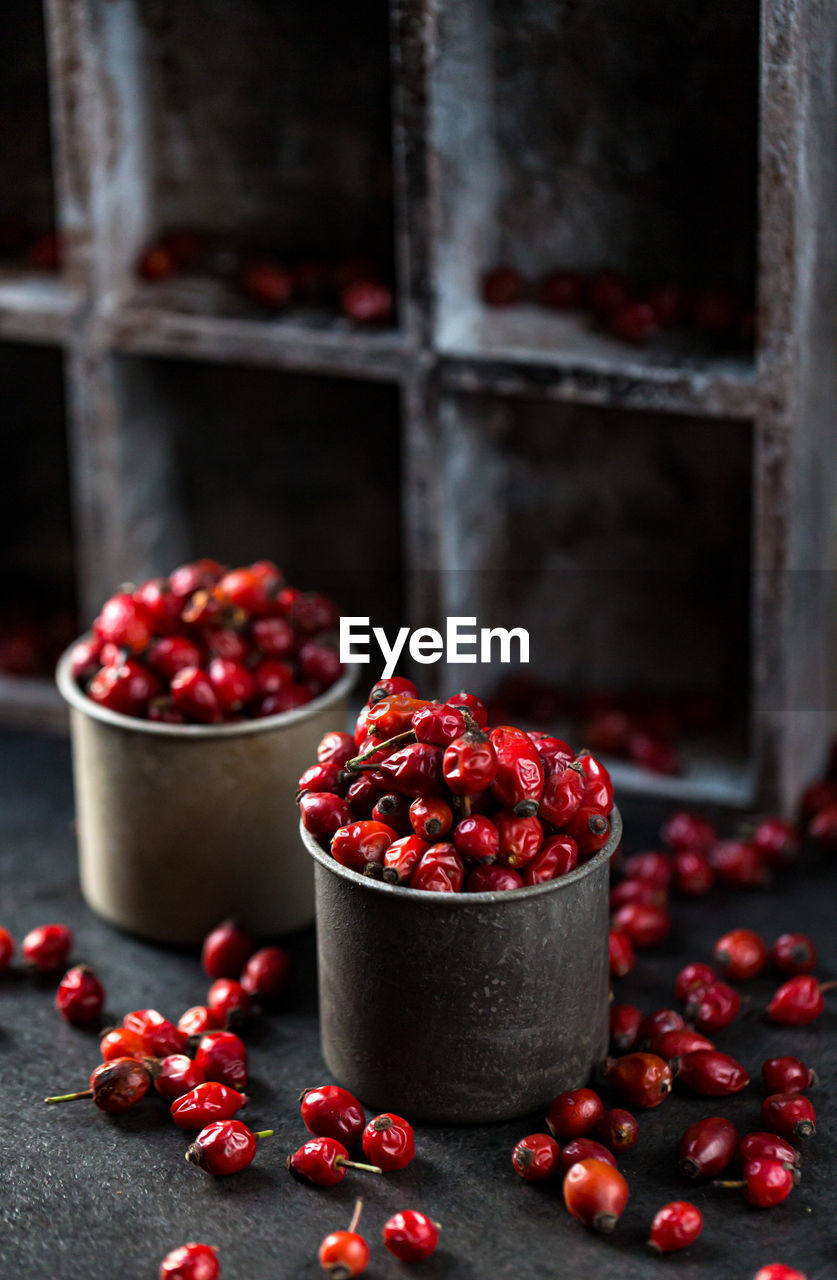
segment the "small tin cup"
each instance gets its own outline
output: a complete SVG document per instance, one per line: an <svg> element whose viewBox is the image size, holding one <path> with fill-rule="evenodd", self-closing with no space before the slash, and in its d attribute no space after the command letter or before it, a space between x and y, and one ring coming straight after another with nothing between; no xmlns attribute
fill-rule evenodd
<svg viewBox="0 0 837 1280"><path fill-rule="evenodd" d="M221 725L174 725L131 718L99 706L82 693L70 671L72 645L60 658L55 679L70 710L81 885L85 899L94 911L115 925L157 942L195 945L223 918L236 917L256 935L282 934L311 924L315 911L310 860L299 847L296 781L315 758L318 741L336 724L344 723L357 670L349 669L327 692L305 705L278 715Z"/></svg>
<svg viewBox="0 0 837 1280"><path fill-rule="evenodd" d="M340 865L301 827L302 839L315 864L322 1056L335 1079L369 1105L430 1123L478 1123L514 1118L545 1106L558 1092L581 1086L607 1051L609 984L609 860L621 840L622 818L614 807L608 842L595 856L569 874L548 883L509 892L448 894L417 891L370 879Z"/></svg>

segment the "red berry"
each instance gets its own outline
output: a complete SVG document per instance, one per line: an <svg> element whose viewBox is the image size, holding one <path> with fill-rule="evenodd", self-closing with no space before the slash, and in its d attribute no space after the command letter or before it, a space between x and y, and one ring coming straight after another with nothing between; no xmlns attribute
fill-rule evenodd
<svg viewBox="0 0 837 1280"><path fill-rule="evenodd" d="M713 985L716 981L716 974L708 965L701 962L695 962L685 966L678 974L675 984L675 995L680 1001L685 1001L689 993L696 989Z"/></svg>
<svg viewBox="0 0 837 1280"><path fill-rule="evenodd" d="M513 815L520 818L532 817L537 811L544 787L544 769L536 748L526 733L512 726L503 725L492 730L489 737L497 759L497 773L491 785L492 794L503 809L512 811Z"/></svg>
<svg viewBox="0 0 837 1280"><path fill-rule="evenodd" d="M301 820L304 827L316 840L330 839L338 829L351 825L353 814L348 802L339 796L329 792L313 792L309 791L299 797L299 807Z"/></svg>
<svg viewBox="0 0 837 1280"><path fill-rule="evenodd" d="M177 635L167 635L152 641L148 650L147 659L153 670L169 680L181 670L189 667L196 668L200 666L201 652L197 645L185 636Z"/></svg>
<svg viewBox="0 0 837 1280"><path fill-rule="evenodd" d="M387 698L397 693L403 693L417 699L419 695L416 687L413 682L403 677L394 676L389 678L377 681L371 688L368 700L370 706L374 705L383 698Z"/></svg>
<svg viewBox="0 0 837 1280"><path fill-rule="evenodd" d="M61 924L50 924L37 927L26 934L21 944L21 955L25 964L40 971L46 972L61 968L65 965L73 945L73 935L68 926Z"/></svg>
<svg viewBox="0 0 837 1280"><path fill-rule="evenodd" d="M160 1268L159 1280L218 1280L220 1269L214 1247L202 1243L190 1242L173 1250L164 1258Z"/></svg>
<svg viewBox="0 0 837 1280"><path fill-rule="evenodd" d="M536 816L518 817L510 810L500 810L494 817L494 824L497 830L499 839L499 858L503 865L516 869L528 865L534 858L543 844L543 826Z"/></svg>
<svg viewBox="0 0 837 1280"><path fill-rule="evenodd" d="M718 833L716 827L706 819L692 812L683 810L673 813L662 826L660 834L664 844L676 851L686 849L706 854L718 842Z"/></svg>
<svg viewBox="0 0 837 1280"><path fill-rule="evenodd" d="M157 1093L170 1102L183 1096L203 1083L203 1075L200 1069L191 1058L184 1054L173 1054L162 1058L154 1075L154 1086Z"/></svg>
<svg viewBox="0 0 837 1280"><path fill-rule="evenodd" d="M655 851L637 853L626 859L622 865L621 870L626 880L647 881L663 889L668 887L672 879L672 860L667 854Z"/></svg>
<svg viewBox="0 0 837 1280"><path fill-rule="evenodd" d="M522 1139L516 1145L512 1153L512 1161L515 1171L526 1181L536 1182L551 1178L559 1169L561 1157L561 1148L552 1136L537 1132Z"/></svg>
<svg viewBox="0 0 837 1280"><path fill-rule="evenodd" d="M145 581L133 594L134 600L145 607L150 618L153 635L160 636L172 634L178 629L180 621L181 601L171 591L168 581L162 577Z"/></svg>
<svg viewBox="0 0 837 1280"><path fill-rule="evenodd" d="M676 891L687 896L701 896L709 892L715 881L715 873L706 856L695 850L679 850L674 854L673 861L674 876L673 880Z"/></svg>
<svg viewBox="0 0 837 1280"><path fill-rule="evenodd" d="M768 1094L788 1094L799 1093L818 1083L816 1074L799 1059L791 1056L769 1058L762 1066L762 1075Z"/></svg>
<svg viewBox="0 0 837 1280"><path fill-rule="evenodd" d="M323 1239L318 1252L318 1259L321 1267L335 1280L347 1280L363 1272L368 1264L370 1252L367 1242L356 1230L360 1216L362 1202L358 1200L349 1230L344 1230L331 1232Z"/></svg>
<svg viewBox="0 0 837 1280"><path fill-rule="evenodd" d="M70 666L71 674L79 683L84 684L97 673L101 664L100 659L101 642L95 638L80 641L72 648Z"/></svg>
<svg viewBox="0 0 837 1280"><path fill-rule="evenodd" d="M464 715L459 708L436 702L431 702L419 707L412 715L411 724L417 740L441 746L446 746L467 731L468 726ZM369 722L373 721L372 714Z"/></svg>
<svg viewBox="0 0 837 1280"><path fill-rule="evenodd" d="M785 933L778 938L771 949L770 958L775 968L784 974L792 976L809 973L816 967L818 956L817 949L813 941L807 935L799 933Z"/></svg>
<svg viewBox="0 0 837 1280"><path fill-rule="evenodd" d="M152 637L154 620L151 613L147 607L128 593L119 593L106 602L94 624L94 630L101 642L109 642L131 653L141 653L148 645Z"/></svg>
<svg viewBox="0 0 837 1280"><path fill-rule="evenodd" d="M245 294L253 301L263 307L274 310L284 310L294 299L294 277L292 272L282 264L268 261L257 261L247 265L242 276L242 287Z"/></svg>
<svg viewBox="0 0 837 1280"><path fill-rule="evenodd" d="M183 1013L178 1022L178 1029L183 1032L186 1036L201 1035L205 1032L222 1029L222 1020L214 1011L205 1006L194 1006Z"/></svg>
<svg viewBox="0 0 837 1280"><path fill-rule="evenodd" d="M125 715L141 717L148 712L150 702L160 694L160 685L155 675L140 663L131 658L102 668L90 683L87 693L93 701L109 710Z"/></svg>
<svg viewBox="0 0 837 1280"><path fill-rule="evenodd" d="M483 815L478 814L465 817L457 825L453 834L453 842L458 852L463 858L480 863L490 863L496 860L500 846L500 836L496 824Z"/></svg>
<svg viewBox="0 0 837 1280"><path fill-rule="evenodd" d="M580 858L584 859L599 851L606 843L610 835L610 823L609 818L593 807L582 804L566 825L566 830L577 842ZM542 807L545 814L546 809Z"/></svg>
<svg viewBox="0 0 837 1280"><path fill-rule="evenodd" d="M383 879L391 884L410 884L413 874L424 855L431 847L429 843L415 835L401 837L389 845L384 856Z"/></svg>
<svg viewBox="0 0 837 1280"><path fill-rule="evenodd" d="M383 1229L383 1241L386 1248L403 1262L421 1261L431 1255L437 1247L439 1235L439 1226L422 1212L408 1210L397 1213L387 1220Z"/></svg>
<svg viewBox="0 0 837 1280"><path fill-rule="evenodd" d="M578 847L573 837L567 834L558 834L545 840L540 850L525 868L523 875L524 883L529 886L547 882L567 874L575 868L578 862Z"/></svg>
<svg viewBox="0 0 837 1280"><path fill-rule="evenodd" d="M635 963L635 954L633 944L627 933L617 929L610 929L609 934L609 964L611 977L616 978L624 977L633 970Z"/></svg>
<svg viewBox="0 0 837 1280"><path fill-rule="evenodd" d="M356 754L356 745L352 736L345 732L333 731L326 734L319 743L317 750L317 758L320 763L336 765L340 769Z"/></svg>
<svg viewBox="0 0 837 1280"><path fill-rule="evenodd" d="M553 1099L547 1115L547 1123L551 1133L556 1137L567 1138L581 1137L591 1132L596 1126L604 1114L604 1106L598 1095L591 1089L583 1088L576 1090L563 1092Z"/></svg>
<svg viewBox="0 0 837 1280"><path fill-rule="evenodd" d="M348 1148L360 1140L366 1123L362 1106L352 1094L339 1086L325 1085L304 1091L300 1098L301 1117L306 1128L316 1136L329 1137L341 1142Z"/></svg>
<svg viewBox="0 0 837 1280"><path fill-rule="evenodd" d="M478 865L472 869L468 875L464 891L471 893L492 892L504 892L524 887L523 878L514 870L498 865Z"/></svg>
<svg viewBox="0 0 837 1280"><path fill-rule="evenodd" d="M393 792L380 797L373 808L371 816L371 820L382 822L392 827L401 836L413 835L409 814L410 803L407 797Z"/></svg>
<svg viewBox="0 0 837 1280"><path fill-rule="evenodd" d="M251 996L240 982L234 979L226 978L219 978L212 983L207 994L207 1006L221 1017L223 1024L227 1023L232 1016L237 1015L244 1017L249 1013L252 1005Z"/></svg>
<svg viewBox="0 0 837 1280"><path fill-rule="evenodd" d="M169 587L174 595L183 600L200 590L207 590L214 586L224 572L223 566L219 562L209 559L202 559L179 566L169 576Z"/></svg>
<svg viewBox="0 0 837 1280"><path fill-rule="evenodd" d="M585 1225L603 1233L612 1231L626 1207L629 1194L628 1185L621 1173L615 1168L603 1161L587 1159L572 1165L564 1177L563 1191L566 1207L573 1216Z"/></svg>
<svg viewBox="0 0 837 1280"><path fill-rule="evenodd" d="M443 765L444 780L454 795L472 795L485 790L491 785L497 773L498 763L494 748L487 735L478 730L471 730L450 744L444 752Z"/></svg>
<svg viewBox="0 0 837 1280"><path fill-rule="evenodd" d="M144 1055L143 1039L136 1031L121 1027L109 1029L100 1039L100 1051L104 1061L108 1061L123 1057L140 1058Z"/></svg>
<svg viewBox="0 0 837 1280"><path fill-rule="evenodd" d="M689 1028L668 1031L654 1036L644 1048L667 1061L684 1056L688 1053L701 1049L714 1050L714 1043L706 1037Z"/></svg>
<svg viewBox="0 0 837 1280"><path fill-rule="evenodd" d="M362 1140L364 1154L371 1163L386 1171L403 1170L412 1160L415 1153L414 1131L406 1120L389 1112L373 1118L363 1131Z"/></svg>
<svg viewBox="0 0 837 1280"><path fill-rule="evenodd" d="M671 930L671 918L665 909L637 902L632 902L619 909L613 917L613 927L627 934L635 946L643 949L655 947L667 938Z"/></svg>
<svg viewBox="0 0 837 1280"><path fill-rule="evenodd" d="M742 1138L737 1150L736 1160L743 1165L754 1159L761 1158L774 1159L784 1163L801 1165L801 1154L784 1138L774 1133L762 1132L752 1132Z"/></svg>
<svg viewBox="0 0 837 1280"><path fill-rule="evenodd" d="M832 988L836 983L820 984L814 976L807 974L801 974L791 979L778 988L767 1007L767 1016L769 1020L780 1025L795 1026L807 1025L820 1017L825 1007L823 992Z"/></svg>
<svg viewBox="0 0 837 1280"><path fill-rule="evenodd" d="M639 1136L639 1127L635 1118L629 1111L618 1109L604 1112L594 1129L599 1140L610 1150L617 1153L627 1150L635 1145Z"/></svg>
<svg viewBox="0 0 837 1280"><path fill-rule="evenodd" d="M767 961L767 946L760 934L750 929L740 928L729 931L720 937L715 944L713 950L713 957L725 976L733 980L743 980L758 976L763 970Z"/></svg>
<svg viewBox="0 0 837 1280"><path fill-rule="evenodd" d="M311 640L301 647L296 658L300 676L313 684L317 691L321 692L331 687L339 678L343 671L338 651L333 645Z"/></svg>
<svg viewBox="0 0 837 1280"><path fill-rule="evenodd" d="M173 1099L170 1112L175 1124L182 1129L199 1130L212 1122L230 1119L247 1103L247 1097L237 1090L217 1081L200 1081Z"/></svg>
<svg viewBox="0 0 837 1280"><path fill-rule="evenodd" d="M447 752L443 753L442 748L430 744L415 742L396 750L380 763L378 773L385 787L413 798L424 795L439 795L443 789L442 768L443 756L447 758ZM446 750L451 751L456 743Z"/></svg>
<svg viewBox="0 0 837 1280"><path fill-rule="evenodd" d="M186 715L187 719L200 723L217 723L222 717L222 704L206 672L196 667L186 667L178 671L173 677L170 684L171 695L176 706Z"/></svg>
<svg viewBox="0 0 837 1280"><path fill-rule="evenodd" d="M291 961L288 952L279 946L269 946L256 951L249 959L241 974L241 986L250 996L263 1001L276 999L286 991L290 975Z"/></svg>
<svg viewBox="0 0 837 1280"><path fill-rule="evenodd" d="M221 657L215 657L208 663L207 676L220 706L226 712L236 712L241 710L255 698L257 690L255 682L249 670L240 662Z"/></svg>
<svg viewBox="0 0 837 1280"><path fill-rule="evenodd" d="M239 1090L246 1086L247 1078L247 1049L237 1035L226 1031L218 1031L205 1034L201 1039L194 1059L208 1081L217 1081Z"/></svg>
<svg viewBox="0 0 837 1280"><path fill-rule="evenodd" d="M340 308L343 315L358 324L387 324L393 319L393 295L388 286L376 280L358 280L346 286L340 293Z"/></svg>
<svg viewBox="0 0 837 1280"><path fill-rule="evenodd" d="M765 883L766 879L765 867L761 857L752 844L741 840L725 840L716 844L709 854L709 861L719 880L734 887L758 887Z"/></svg>
<svg viewBox="0 0 837 1280"><path fill-rule="evenodd" d="M563 828L574 819L581 808L585 789L585 779L582 767L576 762L567 762L562 756L548 771L539 808L540 816L557 827ZM583 841L599 839L601 824L594 822L597 834L585 829L583 833ZM591 812L585 809L588 825ZM597 812L598 817L604 816Z"/></svg>
<svg viewBox="0 0 837 1280"><path fill-rule="evenodd" d="M761 1110L761 1119L766 1129L786 1138L807 1138L816 1132L816 1113L810 1101L801 1094L778 1093L769 1096L764 1100Z"/></svg>
<svg viewBox="0 0 837 1280"><path fill-rule="evenodd" d="M390 827L385 824L368 820L361 820L338 829L334 834L331 841L331 854L342 865L362 873L370 863L382 865L386 851L397 838L397 833Z"/></svg>
<svg viewBox="0 0 837 1280"><path fill-rule="evenodd" d="M504 266L499 266L484 274L482 282L482 296L487 305L494 307L502 307L517 304L523 299L525 287L523 279L519 271L512 267Z"/></svg>
<svg viewBox="0 0 837 1280"><path fill-rule="evenodd" d="M296 1152L289 1156L286 1163L289 1170L296 1177L317 1186L332 1186L342 1181L349 1167L377 1173L382 1173L381 1167L363 1164L357 1164L349 1159L348 1151L342 1143L330 1137L315 1137L305 1142Z"/></svg>
<svg viewBox="0 0 837 1280"><path fill-rule="evenodd" d="M205 973L212 979L223 978L237 978L253 950L253 937L231 920L227 920L220 924L207 935L202 947L201 962Z"/></svg>
<svg viewBox="0 0 837 1280"><path fill-rule="evenodd" d="M653 307L645 302L630 302L610 313L609 322L612 333L623 341L635 345L642 345L658 328L657 315Z"/></svg>
<svg viewBox="0 0 837 1280"><path fill-rule="evenodd" d="M539 301L542 306L557 310L574 310L583 306L587 291L587 280L579 272L571 270L557 270L548 274L541 282L539 292Z"/></svg>
<svg viewBox="0 0 837 1280"><path fill-rule="evenodd" d="M241 1122L233 1119L213 1121L199 1133L186 1152L186 1160L214 1176L226 1176L239 1171L251 1164L256 1152L258 1139L272 1135L273 1130L266 1130L255 1133Z"/></svg>
<svg viewBox="0 0 837 1280"><path fill-rule="evenodd" d="M590 1138L582 1137L574 1139L565 1145L561 1153L561 1168L564 1173L574 1164L587 1159L601 1160L615 1168L616 1162L613 1153L600 1143Z"/></svg>
<svg viewBox="0 0 837 1280"><path fill-rule="evenodd" d="M449 805L439 797L417 797L410 805L410 820L415 834L425 841L431 841L447 835L453 824L453 812Z"/></svg>
<svg viewBox="0 0 837 1280"><path fill-rule="evenodd" d="M55 1006L67 1022L75 1024L88 1023L99 1018L104 1007L105 995L104 988L92 969L82 964L69 969L59 984L55 998Z"/></svg>
<svg viewBox="0 0 837 1280"><path fill-rule="evenodd" d="M676 1201L663 1206L654 1217L651 1227L648 1244L652 1250L662 1253L673 1252L687 1247L693 1243L700 1234L703 1226L703 1218L699 1209L691 1203L684 1201Z"/></svg>
<svg viewBox="0 0 837 1280"><path fill-rule="evenodd" d="M794 1186L794 1172L790 1167L776 1160L760 1158L749 1161L744 1167L744 1182L723 1182L714 1184L725 1187L743 1187L745 1197L752 1206L761 1208L772 1207L786 1200Z"/></svg>
<svg viewBox="0 0 837 1280"><path fill-rule="evenodd" d="M673 1060L671 1064L672 1072L679 1081L692 1091L706 1097L726 1096L741 1091L750 1081L745 1070L737 1060L716 1050L699 1049Z"/></svg>
<svg viewBox="0 0 837 1280"><path fill-rule="evenodd" d="M95 1068L90 1077L89 1088L83 1091L45 1098L46 1103L60 1103L66 1101L91 1098L99 1109L109 1114L120 1114L137 1104L147 1093L151 1083L151 1077L145 1065L132 1058L124 1057L105 1061Z"/></svg>
<svg viewBox="0 0 837 1280"><path fill-rule="evenodd" d="M781 1263L773 1263L759 1269L752 1280L807 1280L807 1277L801 1272Z"/></svg>
<svg viewBox="0 0 837 1280"><path fill-rule="evenodd" d="M279 714L301 704L297 691L299 687L293 683L293 667L287 662L273 658L264 658L253 667L252 673L258 695L262 695L262 711L264 715Z"/></svg>
<svg viewBox="0 0 837 1280"><path fill-rule="evenodd" d="M692 1123L683 1134L679 1149L679 1165L681 1172L690 1177L714 1177L723 1172L732 1162L738 1148L738 1134L734 1125L725 1117L709 1116Z"/></svg>
<svg viewBox="0 0 837 1280"><path fill-rule="evenodd" d="M425 851L414 870L410 882L411 888L431 892L461 892L464 879L464 865L453 844L448 842L433 844Z"/></svg>
<svg viewBox="0 0 837 1280"><path fill-rule="evenodd" d="M646 1109L660 1105L672 1089L672 1072L667 1062L653 1054L640 1052L613 1059L608 1059L603 1065L603 1073L605 1080L619 1091L631 1106Z"/></svg>
<svg viewBox="0 0 837 1280"><path fill-rule="evenodd" d="M641 1043L670 1031L681 1030L685 1028L685 1022L681 1015L672 1009L661 1009L643 1018L638 1029L638 1038Z"/></svg>
<svg viewBox="0 0 837 1280"><path fill-rule="evenodd" d="M666 739L642 730L636 730L629 735L627 750L628 757L635 763L650 771L665 775L674 775L681 771L680 760L674 747Z"/></svg>
<svg viewBox="0 0 837 1280"><path fill-rule="evenodd" d="M648 880L641 880L623 879L610 891L610 912L615 913L628 904L636 902L657 907L665 907L667 900L667 891Z"/></svg>
<svg viewBox="0 0 837 1280"><path fill-rule="evenodd" d="M617 1056L629 1052L637 1043L639 1029L642 1018L641 1012L637 1006L622 1004L611 1004L610 1009L610 1044L613 1054Z"/></svg>
<svg viewBox="0 0 837 1280"><path fill-rule="evenodd" d="M779 817L770 817L759 823L752 835L752 843L763 860L770 866L784 866L797 860L800 850L800 840L796 825Z"/></svg>
<svg viewBox="0 0 837 1280"><path fill-rule="evenodd" d="M131 1011L123 1019L123 1026L139 1034L142 1040L143 1049L146 1054L153 1057L163 1057L169 1054L182 1053L186 1046L187 1036L155 1009Z"/></svg>
<svg viewBox="0 0 837 1280"><path fill-rule="evenodd" d="M700 1032L711 1033L727 1026L736 1018L740 1009L740 998L736 992L725 983L715 982L706 987L696 987L688 994L685 1006L686 1018L694 1023Z"/></svg>

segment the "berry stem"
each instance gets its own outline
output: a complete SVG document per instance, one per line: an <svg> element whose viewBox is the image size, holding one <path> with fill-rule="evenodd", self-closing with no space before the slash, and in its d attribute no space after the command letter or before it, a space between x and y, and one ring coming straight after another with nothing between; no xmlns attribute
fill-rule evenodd
<svg viewBox="0 0 837 1280"><path fill-rule="evenodd" d="M833 979L819 985L818 989L821 994L837 988L837 979Z"/></svg>
<svg viewBox="0 0 837 1280"><path fill-rule="evenodd" d="M347 1230L351 1233L356 1233L363 1207L363 1203L362 1199L358 1198L355 1203L353 1214Z"/></svg>
<svg viewBox="0 0 837 1280"><path fill-rule="evenodd" d="M380 1167L368 1164L355 1162L338 1156L334 1163L336 1164L380 1175L383 1171Z"/></svg>
<svg viewBox="0 0 837 1280"><path fill-rule="evenodd" d="M257 1131L253 1133L254 1138L259 1139L265 1138L274 1135L274 1131L270 1129L261 1131Z"/></svg>
<svg viewBox="0 0 837 1280"><path fill-rule="evenodd" d="M382 741L369 748L364 752L346 762L345 768L352 771L360 771L364 766L364 762L383 749L391 748L416 740L413 730L408 730L387 740ZM377 766L365 766L376 768Z"/></svg>
<svg viewBox="0 0 837 1280"><path fill-rule="evenodd" d="M718 1188L741 1188L747 1185L745 1181L741 1180L717 1180L712 1182L711 1186Z"/></svg>
<svg viewBox="0 0 837 1280"><path fill-rule="evenodd" d="M60 1103L73 1100L88 1099L93 1097L93 1089L88 1089L83 1091L48 1097L44 1099L45 1103L50 1104Z"/></svg>

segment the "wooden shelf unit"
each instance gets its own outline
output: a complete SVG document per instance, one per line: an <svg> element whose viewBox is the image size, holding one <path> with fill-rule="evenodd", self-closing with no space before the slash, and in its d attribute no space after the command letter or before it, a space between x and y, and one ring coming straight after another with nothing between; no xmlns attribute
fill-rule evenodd
<svg viewBox="0 0 837 1280"><path fill-rule="evenodd" d="M243 412L267 379L323 382L319 400L337 439L343 430L342 391L353 380L372 414L351 452L333 450L360 504L382 440L396 502L387 508L384 537L400 549L404 620L418 626L484 597L488 610L509 600L508 582L483 597L473 585L495 566L499 538L513 579L511 506L503 481L515 421L532 414L542 448L554 419L556 458L568 422L593 411L603 437L635 420L637 471L652 470L658 433L719 439L717 470L700 481L708 502L723 501L728 477L722 440L747 438L746 633L733 656L746 674L746 743L733 768L725 748L677 784L684 795L790 804L801 781L818 767L829 730L830 583L837 547L832 516L837 349L831 320L837 275L837 239L829 223L837 192L834 140L837 124L837 14L793 0L704 4L698 23L659 0L563 0L378 0L333 22L334 6L310 1L213 0L207 5L156 0L46 0L44 12L55 181L55 222L67 245L61 277L47 281L12 264L0 278L0 338L64 351L79 609L88 616L116 582L167 569L204 524L170 479L172 440L200 432L199 405L207 406L211 449L223 460L223 411L236 416L238 367L247 366ZM132 265L146 237L176 221L201 223L222 234L265 234L302 252L353 252L371 240L395 265L399 320L392 330L363 331L314 311L261 319L211 279L156 287L137 284ZM702 350L680 338L637 351L590 331L579 317L487 310L479 300L479 274L506 256L527 271L607 266L753 290L759 306L755 352ZM239 512L247 496L248 471L233 450L228 480ZM320 520L328 521L333 474L309 493ZM291 431L292 416L255 412L259 431ZM741 558L741 520L729 520L731 560ZM656 790L656 779L635 772L628 784ZM0 186L29 181L6 168ZM685 461L677 484L693 486Z"/></svg>

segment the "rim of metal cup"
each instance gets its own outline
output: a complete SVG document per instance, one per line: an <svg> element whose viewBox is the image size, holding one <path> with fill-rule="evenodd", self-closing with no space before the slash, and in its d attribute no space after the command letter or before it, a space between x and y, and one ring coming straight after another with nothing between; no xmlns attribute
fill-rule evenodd
<svg viewBox="0 0 837 1280"><path fill-rule="evenodd" d="M335 704L350 693L359 678L359 666L355 664L348 666L338 681L322 694L299 707L269 716L217 725L188 724L181 725L145 720L120 713L101 706L88 697L77 683L70 669L72 652L78 642L90 637L85 635L72 643L61 656L56 667L56 684L61 695L68 704L94 719L112 726L163 737L178 738L182 740L203 740L265 733L277 728L289 727L306 720Z"/></svg>
<svg viewBox="0 0 837 1280"><path fill-rule="evenodd" d="M464 906L506 902L512 903L564 889L575 883L609 861L622 838L623 825L619 809L615 805L609 816L611 831L606 844L587 861L565 875L541 884L508 891L488 891L473 893L439 893L394 885L365 876L338 863L328 852L324 851L300 821L300 833L307 850L322 866L346 880L369 890L414 903L419 906L449 907L454 910Z"/></svg>

